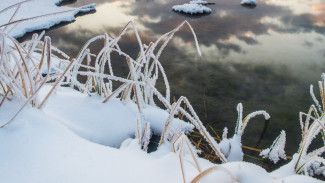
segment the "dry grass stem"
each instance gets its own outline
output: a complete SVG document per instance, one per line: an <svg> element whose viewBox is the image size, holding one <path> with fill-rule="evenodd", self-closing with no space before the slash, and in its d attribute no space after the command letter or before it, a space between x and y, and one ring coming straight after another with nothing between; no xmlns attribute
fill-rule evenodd
<svg viewBox="0 0 325 183"><path fill-rule="evenodd" d="M191 182L192 183L196 183L203 178L211 173L215 171L223 171L227 173L233 181L238 182L239 182L239 180L233 176L229 170L223 167L219 166L214 166L212 167L207 169L196 176Z"/></svg>

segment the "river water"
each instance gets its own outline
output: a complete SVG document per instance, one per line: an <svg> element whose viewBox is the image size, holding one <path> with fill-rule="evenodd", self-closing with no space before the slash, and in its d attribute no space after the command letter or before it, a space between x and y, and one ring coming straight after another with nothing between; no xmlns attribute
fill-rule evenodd
<svg viewBox="0 0 325 183"><path fill-rule="evenodd" d="M165 68L171 87L172 96L178 97L182 95L188 98L204 123L213 126L221 136L223 127L227 126L231 135L234 129L237 116L236 106L240 101L244 105L244 116L256 110L265 110L272 116L268 123L260 116L249 123L243 138L243 144L253 147L262 149L270 146L283 128L287 134L287 142L286 149L288 156L297 151L301 136L299 121L299 111L307 111L312 102L309 92L309 87L312 83L317 97L318 89L317 82L320 78L321 73L325 71L325 0L258 0L256 8L248 8L240 6L240 0L210 0L212 4L207 6L213 10L211 14L200 16L188 16L171 11L173 5L186 3L184 0L119 0L78 0L71 4L63 5L76 7L91 3L97 3L96 12L78 17L75 22L58 26L48 30L46 34L52 38L52 43L70 55L75 56L83 44L92 37L106 32L112 36L117 35L126 23L131 20L135 22L143 42L147 44L151 41L155 41L159 36L171 30L186 19L192 26L196 33L202 53L201 57L197 54L193 38L188 28L181 29L165 50L160 60ZM135 37L131 33L120 42L122 49L127 49L129 54L136 56L139 50Z"/></svg>

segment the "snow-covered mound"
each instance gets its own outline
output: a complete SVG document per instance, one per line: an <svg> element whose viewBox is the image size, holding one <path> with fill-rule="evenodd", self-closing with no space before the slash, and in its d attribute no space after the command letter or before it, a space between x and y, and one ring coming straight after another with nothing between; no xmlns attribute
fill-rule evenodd
<svg viewBox="0 0 325 183"><path fill-rule="evenodd" d="M256 0L242 0L241 3L241 5L254 6L258 5L257 4Z"/></svg>
<svg viewBox="0 0 325 183"><path fill-rule="evenodd" d="M81 12L87 12L91 11L95 9L95 4L88 5L78 8L71 8L67 7L57 6L62 0L28 0L24 1L20 0L14 0L6 1L2 0L0 3L0 26L7 24L9 22L13 22L4 30L14 37L18 37L23 36L26 32L30 32L36 30L47 29L53 26L62 22L70 22L75 19L75 15ZM14 23L16 21L23 20L21 19L26 19L25 21ZM14 18L10 20L12 16ZM45 14L46 16L41 17Z"/></svg>
<svg viewBox="0 0 325 183"><path fill-rule="evenodd" d="M117 149L110 147L97 144L81 138L73 133L56 119L54 114L48 114L37 109L27 106L17 117L12 123L4 128L0 128L0 178L1 182L12 183L20 182L29 183L40 183L44 182L51 183L69 183L73 182L84 183L124 182L161 183L169 182L174 183L183 182L178 153L171 152L170 144L167 143L160 147L156 152L149 154L141 150L136 140L128 139L124 142L121 149ZM322 182L306 176L294 175L277 179L272 176L259 166L250 163L242 162L234 162L220 165L217 165L218 168L207 176L198 181L202 183L218 180L218 182L234 182L237 180L242 183L279 183L283 182L294 183L315 183ZM9 119L10 117L20 105L18 101L5 102L0 111L1 123ZM185 177L187 182L193 180L199 173L190 161L183 161L183 167L186 172ZM76 106L72 108L68 105L61 105L61 109L71 111L70 115L75 115L75 109L88 105L86 100L82 100L82 106ZM215 165L199 157L198 161L203 171ZM62 98L69 99L73 93L68 90L59 91ZM98 109L94 109L87 114L90 114ZM110 123L110 118L107 118L107 122ZM123 128L123 122L119 126Z"/></svg>
<svg viewBox="0 0 325 183"><path fill-rule="evenodd" d="M113 147L119 147L124 140L130 137L134 137L138 110L136 104L129 102L122 102L118 99L112 100L106 103L102 103L103 98L96 96L88 96L87 94L79 92L71 88L59 87L55 95L52 95L43 111L65 125L74 132L84 138L97 143ZM168 116L168 112L159 108L151 106L146 106L143 110L144 120L150 123L151 129L155 134L160 135L164 127L165 122ZM172 128L180 131L187 132L194 128L194 126L188 123L186 123L178 119L173 119L171 125ZM41 92L41 98L43 98L42 94L46 94L50 87L44 87Z"/></svg>
<svg viewBox="0 0 325 183"><path fill-rule="evenodd" d="M206 5L209 3L207 1L201 0L193 0L188 3L190 4L199 4Z"/></svg>
<svg viewBox="0 0 325 183"><path fill-rule="evenodd" d="M172 7L173 10L179 12L191 14L196 14L211 13L212 11L211 9L207 7L200 4L185 4L181 5L176 5Z"/></svg>
<svg viewBox="0 0 325 183"><path fill-rule="evenodd" d="M179 162L175 153L164 154L161 158L156 158L148 154L141 150L134 141L122 150L96 144L83 139L73 133L69 130L56 119L39 110L28 106L24 110L13 122L5 128L0 128L0 159L1 163L0 170L0 182L11 183L16 183L20 182L29 183L40 183L44 182L51 183L70 183L74 182L83 183L126 182L151 182L154 180L146 178L149 175L156 178L153 182L182 182L182 176L180 172ZM1 122L5 121L8 113L17 107L20 103L12 101L5 103L1 111ZM71 109L61 106L66 110L71 111L71 116L77 106ZM69 99L69 92L65 97ZM122 122L119 127L123 128ZM187 167L191 170L191 166ZM108 117L107 122L110 122Z"/></svg>

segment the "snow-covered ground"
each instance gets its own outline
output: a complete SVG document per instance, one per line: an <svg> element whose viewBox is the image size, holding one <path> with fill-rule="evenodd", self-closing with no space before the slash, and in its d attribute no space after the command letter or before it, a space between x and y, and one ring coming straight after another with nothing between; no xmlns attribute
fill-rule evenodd
<svg viewBox="0 0 325 183"><path fill-rule="evenodd" d="M118 99L114 99L102 105L102 97L96 96L89 97L88 95L79 92L70 88L59 88L56 95L52 96L44 109L44 112L51 116L77 134L86 139L104 145L114 147L120 147L121 143L126 139L134 136L136 128L136 123L138 110L136 104L129 102L122 102ZM169 115L166 111L156 107L150 106L146 106L143 111L145 121L149 122L153 133L160 135L164 126L165 121ZM178 119L174 119L171 124L174 129L180 127L179 130L185 132L192 130L194 126L188 123L185 123ZM51 87L45 87L44 90L49 90ZM41 94L40 97L42 98L46 97ZM65 107L61 107L63 103ZM42 93L45 95L46 91Z"/></svg>
<svg viewBox="0 0 325 183"><path fill-rule="evenodd" d="M26 182L24 183L51 182L69 183L74 182L84 183L93 182L176 182L183 182L178 154L172 151L171 144L167 143L160 147L157 151L148 154L141 149L136 140L127 138L133 136L134 129L130 126L135 126L133 106L115 101L108 105L100 103L96 98L78 92L70 88L59 88L43 111L27 106L9 126L0 129L0 163L0 180L7 183ZM213 182L217 180L221 182L235 182L231 176L243 183L278 182L313 183L322 182L306 176L294 175L279 179L275 178L260 167L250 163L242 162L235 162L218 165L213 164L199 157L199 163L203 171L215 165L220 168L199 182ZM17 101L5 102L0 111L1 120L2 124L10 118L21 104ZM198 173L190 157L186 156L184 162L185 178L189 183ZM121 148L115 148L99 144L94 142L116 141L118 145L123 138L124 142ZM160 120L162 116L158 115L156 120ZM84 128L87 123L90 129ZM79 134L82 131L89 134ZM114 110L109 105L114 105ZM46 88L41 92L46 92ZM115 117L106 117L111 115ZM119 126L120 130L115 127ZM83 113L79 113L82 109Z"/></svg>
<svg viewBox="0 0 325 183"><path fill-rule="evenodd" d="M165 123L169 117L177 114L177 103L170 105L172 110L163 110L153 105L143 104L139 115L140 108L133 100L110 99L107 103L103 103L104 97L96 94L83 93L75 90L71 87L64 87L58 86L41 109L28 105L7 125L0 129L0 182L11 183L23 182L28 183L58 182L63 183L76 182L80 183L129 182L196 182L207 183L211 182L270 183L316 183L321 181L307 176L297 175L294 170L295 163L300 160L302 165L305 161L296 155L290 163L271 173L256 165L241 161L242 155L240 139L249 119L257 115L263 115L267 120L270 116L264 111L253 112L243 119L243 106L239 103L237 108L239 116L237 125L238 129L232 139L227 139L227 129L224 133L222 143L215 143L216 150L220 149L225 155L225 161L237 160L236 161L220 164L214 164L202 158L198 158L193 152L196 152L184 134L193 129L193 125L184 121L171 117L166 136L176 134L179 138L174 137L169 141L165 140L154 152L148 153L138 144L144 138L149 138L151 134L139 133L139 123L146 122L150 123L150 131L158 135L163 134L165 127ZM51 89L54 83L47 83L43 86L36 81L35 75L28 73L30 85L25 84L25 91L27 86L41 87L40 90L29 90L37 92L36 98L25 93L26 98L14 96L23 96L25 95L10 94L9 89L3 86L1 90L0 126L5 124L26 104L30 103L26 96L33 98L34 104L44 99ZM3 59L0 65L0 83L8 83L11 87L21 81L18 76L12 75L14 84L9 82L8 76L6 71L15 72L20 69L20 75L24 75L21 63L16 63L17 68L9 69L7 63L13 62L13 57L17 57L16 61L22 58L28 58L27 53L18 58L17 53ZM55 16L41 21L21 22L10 34L17 37L27 30L39 28L64 20ZM22 2L20 12L28 12L28 8L33 9L33 16L44 14L45 5L55 6L56 0L35 0ZM284 133L278 137L280 143L276 141L264 156L282 156ZM22 50L9 45L0 50L6 55ZM15 8L6 11L0 10L6 19L3 24L7 23L15 10ZM17 0L8 2L1 1L0 7L7 7L18 2ZM198 121L196 114L192 112L191 106L187 104L192 116L186 116ZM315 122L312 129L315 133L319 128L319 124ZM133 67L132 71L134 78L139 71ZM74 9L72 14L66 16L72 16L81 9ZM314 157L309 154L304 154L303 158ZM136 88L139 83L134 81L132 85ZM1 39L1 46L5 44L5 39ZM5 95L11 96L2 101ZM306 139L311 140L306 132ZM201 133L205 133L204 129L200 129ZM29 6L22 5L29 2ZM5 32L12 29L8 27ZM199 128L198 123L194 126ZM33 68L41 67L38 65Z"/></svg>

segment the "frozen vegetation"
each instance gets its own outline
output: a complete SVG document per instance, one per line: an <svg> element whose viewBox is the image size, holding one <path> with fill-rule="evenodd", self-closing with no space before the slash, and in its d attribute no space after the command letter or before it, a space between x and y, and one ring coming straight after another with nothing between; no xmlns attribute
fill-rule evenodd
<svg viewBox="0 0 325 183"><path fill-rule="evenodd" d="M176 5L172 7L173 10L178 12L190 14L198 14L211 13L212 11L211 9L199 3L193 3L187 4L188 3L181 5Z"/></svg>
<svg viewBox="0 0 325 183"><path fill-rule="evenodd" d="M324 134L325 74L319 84L322 102L318 101L311 85L310 92L315 103L307 113L300 113L300 123L302 131L302 140L298 150L289 163L272 172L268 172L259 166L243 161L243 153L241 145L241 138L251 118L261 114L266 119L270 118L269 114L262 110L243 115L243 106L240 102L237 107L238 118L234 135L228 139L228 129L224 129L222 139L219 143L209 134L186 97L181 97L175 102L170 101L170 90L168 80L159 58L167 44L181 27L187 26L193 35L198 54L201 54L195 33L189 23L185 21L153 42L147 44L143 43L133 22L129 22L116 37L111 37L107 34L98 35L84 44L76 58L71 58L62 51L52 45L50 37L36 34L29 40L19 43L13 37L27 30L23 21L12 21L20 11L28 11L19 4L31 2L27 1L16 4L2 2L1 6L9 8L0 10L2 15L6 11L6 20L0 24L0 178L1 182L12 183L20 182L31 183L44 182L77 183L128 182L195 182L207 183L211 182L270 183L312 183L323 182L311 177L315 175L324 175L324 167L325 161L321 156L325 149L324 145L311 151L309 145L318 134ZM202 135L220 160L221 164L214 164L198 156L199 152L192 144L186 134L195 128ZM285 158L285 134L283 130L270 147L261 152L262 156L276 162L281 158ZM128 29L132 29L139 45L140 51L137 58L130 57L125 50L120 50L119 41ZM111 61L111 53L117 53L125 58L125 63L129 69L128 77L118 77ZM153 134L160 135L157 151L147 153L148 145ZM27 25L35 29L45 22L34 20ZM92 51L90 45L99 44L103 46L97 54ZM158 80L164 83L165 87L161 92L155 87ZM43 2L56 3L57 1L48 0ZM80 81L81 75L87 79ZM164 108L157 107L159 102ZM176 116L183 115L185 120ZM44 14L34 12L36 16ZM56 23L62 18L57 17Z"/></svg>

